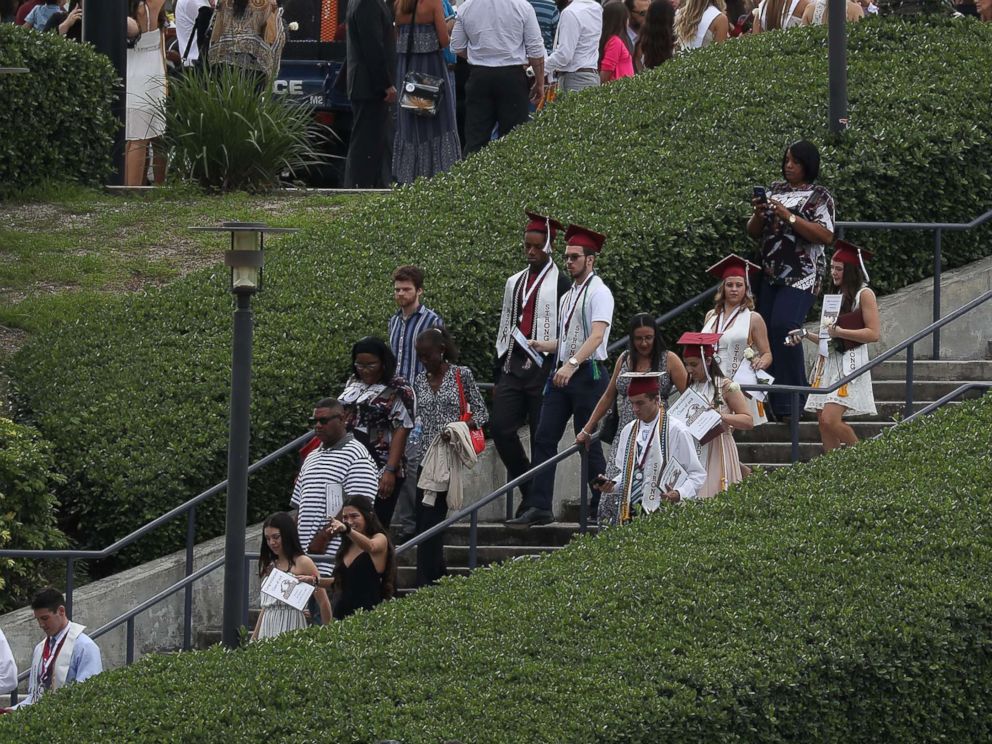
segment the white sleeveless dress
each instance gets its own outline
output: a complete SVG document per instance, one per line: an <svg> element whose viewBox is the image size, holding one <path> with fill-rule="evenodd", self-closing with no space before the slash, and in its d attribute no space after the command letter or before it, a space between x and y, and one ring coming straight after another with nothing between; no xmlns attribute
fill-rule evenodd
<svg viewBox="0 0 992 744"><path fill-rule="evenodd" d="M835 403L845 407L844 416L875 415L876 411L870 370L832 393L820 395L810 395L804 410L813 412L821 410L828 403ZM838 380L865 365L869 360L867 343L842 353L837 351L831 341L828 358L819 357L814 367L810 384L814 387L828 387ZM867 287L862 287L856 295L853 309L857 310L860 305L860 296Z"/></svg>
<svg viewBox="0 0 992 744"><path fill-rule="evenodd" d="M167 92L163 29L146 29L131 48L127 49L126 112L126 141L137 141L159 137L165 133L165 121L162 114Z"/></svg>
<svg viewBox="0 0 992 744"><path fill-rule="evenodd" d="M308 627L308 623L304 613L279 600L264 593L260 593L260 606L263 611L257 637L258 640L275 637L283 633Z"/></svg>
<svg viewBox="0 0 992 744"><path fill-rule="evenodd" d="M718 317L714 311L709 314L702 330L705 333L722 333L717 349L720 359L720 368L731 381L741 364L750 364L749 360L745 359L745 351L751 344L750 332L752 311L740 305L740 312L732 313L726 317ZM763 404L742 391L745 396L755 427L767 422Z"/></svg>

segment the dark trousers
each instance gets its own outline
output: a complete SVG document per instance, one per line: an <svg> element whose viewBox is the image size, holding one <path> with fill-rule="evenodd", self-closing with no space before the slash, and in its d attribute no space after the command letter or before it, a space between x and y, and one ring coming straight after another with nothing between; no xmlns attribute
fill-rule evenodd
<svg viewBox="0 0 992 744"><path fill-rule="evenodd" d="M352 100L353 121L343 183L345 188L384 188L387 184L383 174L388 153L387 142L387 132L389 113L389 108L385 101L381 100Z"/></svg>
<svg viewBox="0 0 992 744"><path fill-rule="evenodd" d="M398 499L404 484L406 478L400 478L395 481L395 485L392 493L389 498L384 499L377 496L374 503L374 512L381 522L383 527L388 528L397 504Z"/></svg>
<svg viewBox="0 0 992 744"><path fill-rule="evenodd" d="M608 385L609 379L608 371L600 363L598 373L598 379L594 379L594 362L588 362L581 365L564 388L549 385L544 396L538 428L532 449L534 466L544 462L556 455L558 444L565 430L569 417L573 417L573 427L575 434L583 428ZM550 467L535 478L526 502L528 506L548 510L552 509L556 468ZM589 449L589 480L606 471L606 466L600 443L596 442ZM593 490L591 502L593 513L598 508L599 492Z"/></svg>
<svg viewBox="0 0 992 744"><path fill-rule="evenodd" d="M473 66L466 87L466 113L464 153L466 157L470 154L479 150L489 142L494 125L498 124L501 137L529 119L529 86L527 77L522 66L500 67L489 67Z"/></svg>
<svg viewBox="0 0 992 744"><path fill-rule="evenodd" d="M493 392L493 403L490 421L490 432L497 451L506 468L508 481L518 477L531 468L531 461L520 440L519 429L526 422L529 426L532 452L540 417L543 398L543 389L547 379L547 371L536 367L530 375L520 376L511 372L502 374ZM531 483L521 484L520 490L526 502Z"/></svg>
<svg viewBox="0 0 992 744"><path fill-rule="evenodd" d="M418 587L424 586L435 582L446 574L446 566L444 558L444 532L425 541L417 547L416 573L416 583ZM448 509L446 498L446 492L438 494L434 506L428 506L423 503L423 490L418 487L416 515L417 519L417 535L440 523L446 518Z"/></svg>
<svg viewBox="0 0 992 744"><path fill-rule="evenodd" d="M806 385L807 381L802 345L786 346L784 342L789 331L802 327L816 298L811 292L773 284L763 276L759 292L757 309L767 325L773 361L768 371L775 379L775 384ZM780 417L791 415L791 394L773 393L769 397L770 406L775 415ZM801 395L799 404L801 413L807 396Z"/></svg>

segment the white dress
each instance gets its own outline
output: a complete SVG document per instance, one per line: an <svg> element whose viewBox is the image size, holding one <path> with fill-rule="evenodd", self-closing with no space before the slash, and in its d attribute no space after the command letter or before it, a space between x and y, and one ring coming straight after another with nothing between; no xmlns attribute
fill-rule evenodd
<svg viewBox="0 0 992 744"><path fill-rule="evenodd" d="M813 412L822 410L826 403L835 403L845 407L844 416L872 415L876 413L870 370L832 393L809 396L804 410ZM865 365L869 360L867 344L863 344L843 353L836 350L832 339L828 358L818 357L812 374L811 387L828 387L838 380ZM856 295L853 310L859 309L861 293L868 288L862 287Z"/></svg>
<svg viewBox="0 0 992 744"><path fill-rule="evenodd" d="M165 134L165 121L161 113L167 94L163 34L161 28L150 31L146 30L127 51L126 114L126 139L130 141L151 139Z"/></svg>
<svg viewBox="0 0 992 744"><path fill-rule="evenodd" d="M718 344L718 353L721 359L719 366L728 379L732 380L741 364L750 364L750 361L745 359L745 351L750 345L757 354L757 349L751 346L750 330L753 311L742 305L738 311L732 311L730 315L717 317L715 311L709 314L701 332L722 334ZM767 422L763 404L743 390L754 425L758 426Z"/></svg>
<svg viewBox="0 0 992 744"><path fill-rule="evenodd" d="M260 605L262 609L261 621L256 639L271 638L286 632L306 628L308 624L304 613L279 600L261 592Z"/></svg>

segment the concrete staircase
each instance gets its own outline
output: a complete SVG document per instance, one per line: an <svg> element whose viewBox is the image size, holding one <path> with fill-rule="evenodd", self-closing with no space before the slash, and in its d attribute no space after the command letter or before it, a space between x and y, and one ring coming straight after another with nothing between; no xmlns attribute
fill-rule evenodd
<svg viewBox="0 0 992 744"><path fill-rule="evenodd" d="M965 381L992 381L992 360L941 361L923 360L914 363L913 407L915 411L951 392ZM875 416L859 417L849 420L860 440L877 436L904 415L906 386L905 382L906 366L905 361L888 361L873 370L873 386L877 412ZM736 435L741 462L750 466L771 470L791 464L791 433L788 425L783 423L769 423L749 432L741 432ZM801 461L807 461L822 453L815 414L804 413L800 423L799 442L799 456ZM980 392L972 391L963 397L978 397Z"/></svg>

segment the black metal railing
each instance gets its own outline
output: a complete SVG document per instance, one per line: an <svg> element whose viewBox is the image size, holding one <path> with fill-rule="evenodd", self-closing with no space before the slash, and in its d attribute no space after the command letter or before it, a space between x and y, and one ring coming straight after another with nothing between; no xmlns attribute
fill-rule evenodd
<svg viewBox="0 0 992 744"><path fill-rule="evenodd" d="M992 220L992 209L968 222L964 223L916 223L840 221L835 223L838 238L844 238L847 230L929 231L933 233L934 246L933 261L933 298L932 321L936 322L941 316L942 239L945 232L963 232L979 227ZM932 335L932 359L940 360L940 332L939 327Z"/></svg>

